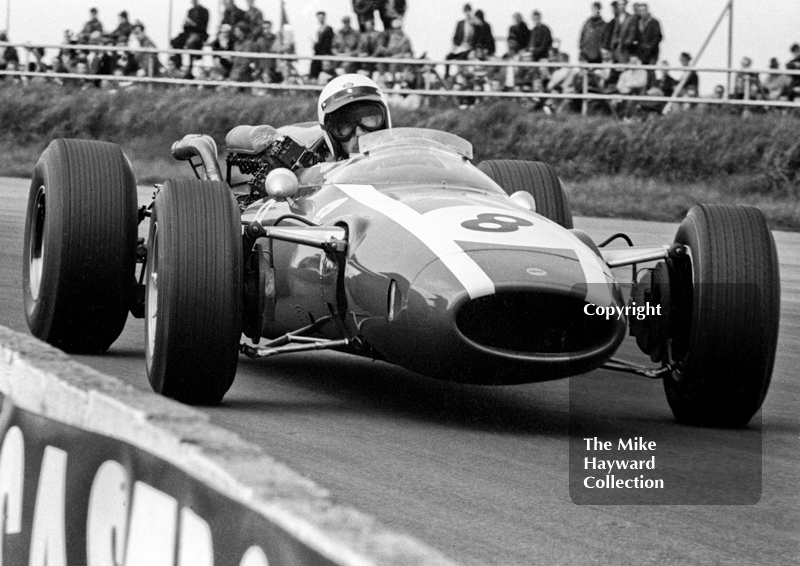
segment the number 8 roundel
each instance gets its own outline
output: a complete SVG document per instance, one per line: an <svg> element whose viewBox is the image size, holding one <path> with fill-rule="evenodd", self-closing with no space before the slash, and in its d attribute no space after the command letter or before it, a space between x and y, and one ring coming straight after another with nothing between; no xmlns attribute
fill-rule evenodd
<svg viewBox="0 0 800 566"><path fill-rule="evenodd" d="M461 225L464 228L475 231L500 233L498 232L512 232L517 231L520 227L533 226L532 222L524 219L504 214L487 213L478 214L477 218L463 222Z"/></svg>

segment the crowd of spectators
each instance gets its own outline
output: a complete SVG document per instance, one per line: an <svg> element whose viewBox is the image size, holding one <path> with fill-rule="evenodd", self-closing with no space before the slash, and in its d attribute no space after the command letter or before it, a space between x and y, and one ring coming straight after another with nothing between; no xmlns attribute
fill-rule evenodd
<svg viewBox="0 0 800 566"><path fill-rule="evenodd" d="M317 25L312 42L314 56L351 57L351 61L313 60L307 73L301 73L293 59L232 56L227 52L295 54L294 35L282 12L282 22L274 29L254 0L245 0L244 10L233 0L225 0L220 26L213 32L209 28L209 11L196 0L191 0L179 33L169 42L172 49L202 50L212 56L174 54L162 60L157 53L82 50L71 45L157 48L140 19L131 20L127 11L119 12L116 28L106 31L95 7L90 10L88 20L78 32L65 31L63 48L46 64L42 48L32 50L26 70L77 75L160 77L237 82L325 84L337 74L355 72L367 74L389 91L400 91L397 101L414 106L421 98L402 94L405 89L437 89L465 91L457 100L460 107L467 109L482 100L470 92L483 91L529 93L524 102L532 109L549 113L587 110L626 117L663 110L665 103L622 99L614 95L678 96L681 100L673 108L690 110L701 106L688 100L700 96L699 75L692 70L692 55L686 51L680 55L681 73L674 77L670 72L645 69L642 65L670 65L659 58L664 33L660 22L651 14L647 3L637 1L629 12L627 0L610 2L610 19L604 19L602 3L594 2L577 41L579 61L586 63L615 63L625 67L586 69L569 66L570 60L539 9L532 10L530 25L521 13L514 13L506 37L506 53L498 53L495 33L484 11L465 3L454 30L451 47L444 60L466 62L446 65L442 74L434 65L412 65L407 62L416 56L403 26L407 0L352 0L354 19L346 15L337 30L329 24L325 11L316 12ZM745 56L728 97L736 99L785 101L800 100L800 76L769 74L762 77L750 70L753 61ZM71 77L59 79L66 84L91 87L128 88L142 83L80 79ZM21 69L18 50L8 46L0 54L0 69ZM786 69L800 70L800 45L794 44ZM581 92L607 95L605 99L586 102L565 96ZM726 98L725 86L716 85L713 97ZM519 66L514 63L545 62L547 66ZM781 68L776 57L769 62L770 69ZM381 58L386 62L358 61L363 58ZM722 105L706 105L714 111L722 111ZM506 62L510 65L486 65L485 62ZM8 41L5 33L0 32L0 41Z"/></svg>
<svg viewBox="0 0 800 566"><path fill-rule="evenodd" d="M585 70L569 66L570 56L561 50L561 44L545 21L541 10L532 10L530 27L521 13L514 13L507 35L507 53L496 55L491 29L482 10L473 10L471 3L463 5L463 18L456 23L451 49L445 59L467 61L475 64L445 70L444 87L467 91L491 91L532 93L525 101L533 109L548 113L581 111L584 102L564 96L581 92L606 95L606 99L587 101L588 111L627 117L641 116L662 111L667 103L614 98L614 95L681 98L671 108L679 110L703 109L710 112L728 112L731 108L720 105L700 105L687 99L699 98L700 83L698 74L692 70L692 55L686 51L680 54L680 65L685 68L677 77L666 71L655 71L642 66L669 66L669 62L659 59L664 33L660 21L651 14L647 2L633 3L633 12L628 12L628 0L616 0L610 3L611 18L604 20L601 2L592 2L590 14L582 26L577 45L580 63L626 65L618 68L600 68ZM758 74L746 71L753 61L746 57L742 62L742 71L736 74L730 99L787 101L800 100L800 76L769 74L760 80ZM530 62L549 63L546 67L481 65L486 61ZM794 44L791 48L793 59L785 65L788 70L800 70L800 47ZM458 102L463 109L479 103L479 97L464 95ZM726 99L725 86L716 85L714 98ZM770 69L779 69L780 63L774 57L770 62Z"/></svg>

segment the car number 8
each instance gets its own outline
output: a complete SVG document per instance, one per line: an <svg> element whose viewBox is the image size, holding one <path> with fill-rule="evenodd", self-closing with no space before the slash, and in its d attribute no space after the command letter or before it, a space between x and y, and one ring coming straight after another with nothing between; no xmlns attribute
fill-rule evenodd
<svg viewBox="0 0 800 566"><path fill-rule="evenodd" d="M533 226L533 222L512 216L490 213L483 213L478 215L476 219L466 221L461 224L462 227L470 230L486 232L512 232L517 231L520 227Z"/></svg>

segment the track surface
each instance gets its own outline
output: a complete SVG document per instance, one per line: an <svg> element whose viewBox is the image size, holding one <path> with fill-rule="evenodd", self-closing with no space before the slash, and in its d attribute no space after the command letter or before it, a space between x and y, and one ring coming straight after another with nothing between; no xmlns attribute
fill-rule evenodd
<svg viewBox="0 0 800 566"><path fill-rule="evenodd" d="M329 489L338 500L372 514L392 528L407 532L465 564L800 564L800 382L800 234L776 233L782 272L783 301L780 341L773 381L758 428L763 432L763 491L759 504L746 506L578 506L571 502L568 485L568 390L566 381L504 388L469 387L436 382L385 364L334 354L293 355L268 361L241 360L236 382L220 408L204 409L214 422L235 432ZM585 378L598 381L594 403L577 417L602 429L605 421L621 422L631 436L657 434L678 440L708 433L674 424L660 383L598 370ZM21 298L21 253L28 180L0 178L0 323L27 333ZM104 357L77 357L83 362L149 391L143 360L143 323L131 318L124 334ZM672 224L580 218L575 223L597 239L624 229L638 244L670 242L676 228ZM706 457L713 462L726 448L711 443ZM635 346L626 343L623 354L634 357ZM719 468L719 482L725 482L726 469ZM139 193L144 201L152 191L144 188Z"/></svg>

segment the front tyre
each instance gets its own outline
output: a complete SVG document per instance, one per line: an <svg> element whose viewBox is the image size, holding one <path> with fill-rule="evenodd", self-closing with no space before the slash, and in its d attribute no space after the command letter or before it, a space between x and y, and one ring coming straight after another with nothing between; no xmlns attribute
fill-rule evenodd
<svg viewBox="0 0 800 566"><path fill-rule="evenodd" d="M242 249L240 213L233 196L225 183L190 179L168 181L157 195L153 206L149 235L146 274L145 327L147 375L154 391L188 404L218 404L231 385L235 376L241 335Z"/></svg>
<svg viewBox="0 0 800 566"><path fill-rule="evenodd" d="M134 282L137 223L137 199L135 179L126 158L118 145L88 140L56 139L45 150L36 165L29 193L23 251L23 294L26 320L34 336L70 353L103 353L122 332L130 307Z"/></svg>
<svg viewBox="0 0 800 566"><path fill-rule="evenodd" d="M691 258L672 265L671 292L677 302L676 325L671 323L669 357L675 369L664 380L666 395L676 420L686 424L721 427L744 427L760 408L768 390L774 363L778 335L780 300L779 266L774 241L763 214L756 208L720 205L694 205L679 228L674 241L689 247Z"/></svg>
<svg viewBox="0 0 800 566"><path fill-rule="evenodd" d="M536 205L536 213L549 219L568 229L573 229L572 213L569 200L563 185L553 167L547 163L518 160L489 160L479 163L478 168L504 189L509 196L518 191L525 191L532 196Z"/></svg>

